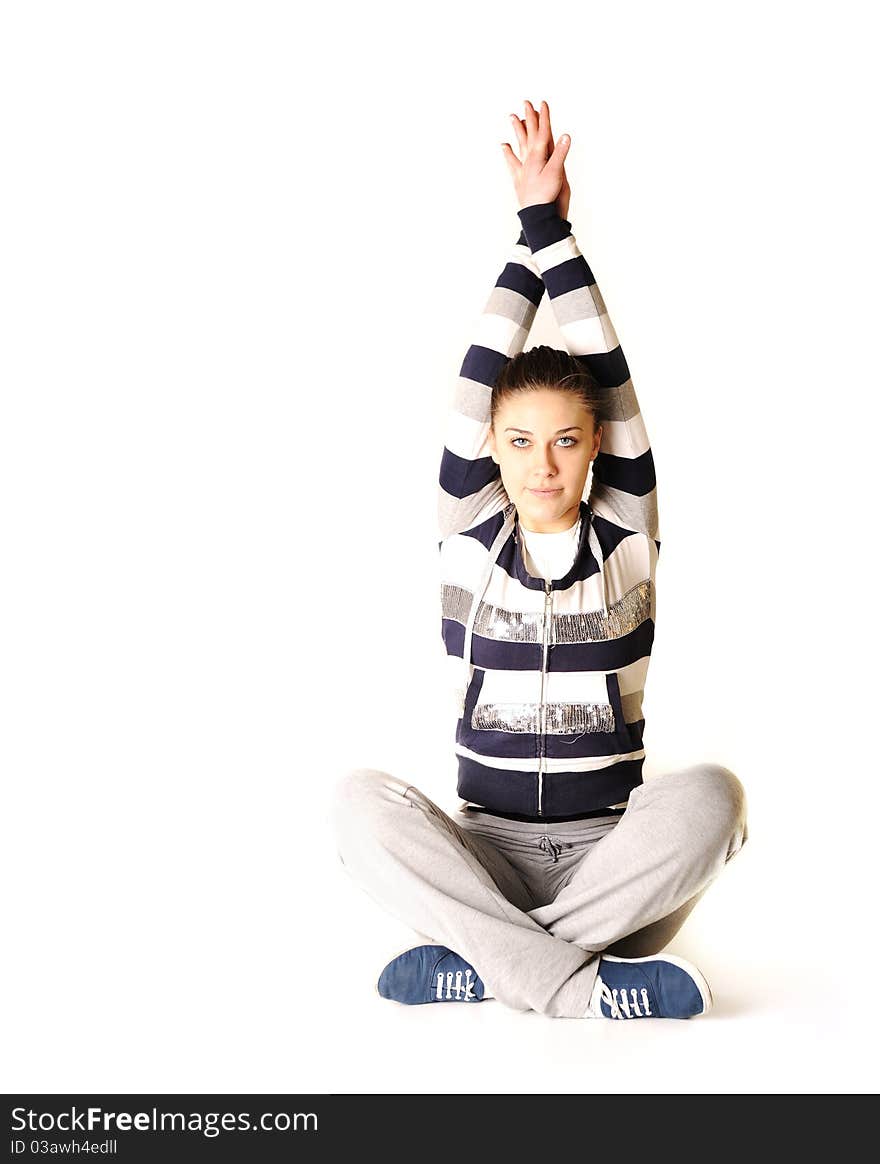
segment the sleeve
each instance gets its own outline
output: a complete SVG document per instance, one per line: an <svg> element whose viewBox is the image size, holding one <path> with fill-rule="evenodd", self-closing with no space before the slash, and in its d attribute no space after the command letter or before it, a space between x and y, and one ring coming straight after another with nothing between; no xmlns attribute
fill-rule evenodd
<svg viewBox="0 0 880 1164"><path fill-rule="evenodd" d="M599 451L593 463L589 500L594 511L631 530L647 534L659 544L659 533L655 470L651 448L626 360L596 281L573 236L570 221L560 218L554 202L526 206L518 212L531 253L547 290L549 301L567 349L593 375L603 392L603 431Z"/></svg>
<svg viewBox="0 0 880 1164"><path fill-rule="evenodd" d="M499 468L490 455L487 440L491 420L490 411L492 389L504 365L523 350L544 290L544 284L522 230L477 322L473 340L466 353L454 390L439 473L438 523L441 539L470 528L503 509L510 500L501 480Z"/></svg>

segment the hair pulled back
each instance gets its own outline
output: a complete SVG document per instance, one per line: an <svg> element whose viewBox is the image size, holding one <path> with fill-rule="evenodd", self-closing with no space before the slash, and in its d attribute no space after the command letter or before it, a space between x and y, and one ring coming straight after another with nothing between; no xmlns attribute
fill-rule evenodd
<svg viewBox="0 0 880 1164"><path fill-rule="evenodd" d="M504 401L519 394L544 389L564 391L575 396L592 415L595 427L603 422L603 394L600 386L593 376L577 358L568 352L545 345L539 345L517 354L504 365L493 387L491 402L491 421L493 429L496 413Z"/></svg>

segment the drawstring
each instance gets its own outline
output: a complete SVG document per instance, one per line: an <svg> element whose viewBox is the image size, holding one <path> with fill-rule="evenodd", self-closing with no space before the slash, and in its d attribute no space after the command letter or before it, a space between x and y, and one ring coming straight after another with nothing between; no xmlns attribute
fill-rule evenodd
<svg viewBox="0 0 880 1164"><path fill-rule="evenodd" d="M552 853L554 862L558 862L559 856L562 846L557 844L548 836L544 834L539 842L539 846L544 852Z"/></svg>
<svg viewBox="0 0 880 1164"><path fill-rule="evenodd" d="M588 536L590 547L599 567L603 610L606 621L608 617L608 609L606 593L604 565L604 561L600 544L593 524L590 521L588 532Z"/></svg>
<svg viewBox="0 0 880 1164"><path fill-rule="evenodd" d="M467 691L471 677L471 647L473 628L480 603L488 585L497 559L515 523L516 515L515 505L511 501L505 514L505 519L489 551L488 559L479 586L475 592L466 622L462 657L464 684L461 694L459 715L463 714Z"/></svg>

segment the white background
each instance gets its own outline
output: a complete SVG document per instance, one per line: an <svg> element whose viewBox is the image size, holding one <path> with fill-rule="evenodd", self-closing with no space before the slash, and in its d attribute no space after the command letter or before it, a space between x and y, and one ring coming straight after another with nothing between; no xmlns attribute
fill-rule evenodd
<svg viewBox="0 0 880 1164"><path fill-rule="evenodd" d="M873 57L862 5L629 3L328 5L306 13L295 3L6 3L0 21L2 300L2 699L4 1091L389 1092L876 1091L875 528L877 255ZM340 772L363 765L399 774L451 811L457 802L437 584L436 482L446 409L473 328L520 228L501 145L525 99L550 101L555 135L571 133L569 219L603 292L637 387L658 473L661 533L656 636L646 696L646 777L707 758L732 767L749 793L750 838L669 948L697 962L714 988L716 1009L700 1021L626 1024L551 1020L501 1007L401 1007L376 997L375 976L414 935L345 877L328 823L329 793ZM528 344L559 340L545 300Z"/></svg>

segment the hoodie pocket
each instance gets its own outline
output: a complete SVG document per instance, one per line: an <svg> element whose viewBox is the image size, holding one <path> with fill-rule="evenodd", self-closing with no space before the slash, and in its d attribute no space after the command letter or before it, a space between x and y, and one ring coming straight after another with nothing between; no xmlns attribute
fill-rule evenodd
<svg viewBox="0 0 880 1164"><path fill-rule="evenodd" d="M624 719L618 674L615 672L606 674L606 683L608 695L608 699L613 711L615 727L614 734L618 751L623 752L634 750L633 740L628 726Z"/></svg>
<svg viewBox="0 0 880 1164"><path fill-rule="evenodd" d="M467 688L459 730L459 742L473 750L474 744L479 737L478 730L474 728L472 721L474 711L479 699L485 676L485 670L475 666Z"/></svg>

